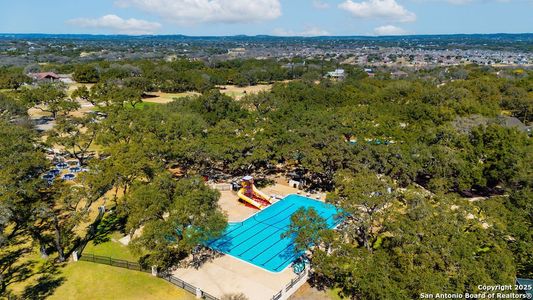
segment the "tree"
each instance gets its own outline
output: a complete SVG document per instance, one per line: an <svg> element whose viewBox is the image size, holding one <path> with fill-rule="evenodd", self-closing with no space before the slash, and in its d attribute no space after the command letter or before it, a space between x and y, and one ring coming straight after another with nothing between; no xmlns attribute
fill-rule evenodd
<svg viewBox="0 0 533 300"><path fill-rule="evenodd" d="M58 118L56 125L50 134L49 134L47 142L61 146L79 161L80 165L83 166L89 154L89 150L95 139L98 132L98 124L92 115L85 115L87 116L80 117Z"/></svg>
<svg viewBox="0 0 533 300"><path fill-rule="evenodd" d="M56 118L58 113L66 114L74 110L79 109L80 106L78 102L67 97L65 90L61 87L50 84L46 84L33 88L27 89L22 94L22 99L28 104L34 106L43 111L51 113L53 118Z"/></svg>
<svg viewBox="0 0 533 300"><path fill-rule="evenodd" d="M0 87L9 89L18 90L22 85L27 84L31 83L31 78L30 78L24 74L16 72L16 73L12 72L2 77L0 77Z"/></svg>
<svg viewBox="0 0 533 300"><path fill-rule="evenodd" d="M128 106L134 108L138 104L142 102L142 97L143 91L138 89L124 86L120 83L117 82L113 83L102 83L94 85L91 89L88 97L94 105L99 105L109 110L119 110ZM86 96L85 92L83 92Z"/></svg>
<svg viewBox="0 0 533 300"><path fill-rule="evenodd" d="M319 215L315 209L311 207L310 209L301 208L296 211L290 218L291 221L288 230L282 234L282 238L293 238L296 253L310 249L312 254L314 251L314 247L320 247L328 230L327 222Z"/></svg>
<svg viewBox="0 0 533 300"><path fill-rule="evenodd" d="M396 198L396 193L392 191L394 186L390 179L383 176L379 177L375 174L363 168L361 168L356 174L352 174L348 171L340 172L336 175L336 183L337 189L333 195L331 201L344 209L347 214L348 221L345 226L350 230L346 230L347 238L358 243L371 252L373 243L382 229L384 218L388 210Z"/></svg>
<svg viewBox="0 0 533 300"><path fill-rule="evenodd" d="M511 284L514 280L514 269L511 254L506 248L501 235L490 226L486 226L483 222L493 222L480 216L477 209L465 203L442 197L434 198L425 197L416 192L411 192L402 196L402 205L393 210L391 217L384 219L382 232L370 252L367 248L348 242L344 237L350 227L340 227L341 235L329 252L317 251L312 260L313 269L318 278L325 277L325 281L340 289L343 296L352 298L375 299L411 299L419 297L420 293L454 293L477 292L479 284L495 284L499 283Z"/></svg>
<svg viewBox="0 0 533 300"><path fill-rule="evenodd" d="M203 95L192 99L187 98L179 101L177 105L184 106L195 112L202 114L204 118L209 124L213 125L222 120L227 119L233 121L245 115L245 111L230 97L222 94L217 90L211 90Z"/></svg>
<svg viewBox="0 0 533 300"><path fill-rule="evenodd" d="M63 182L56 182L47 191L47 197L42 197L40 203L39 221L47 226L46 234L46 238L54 248L58 256L57 261L64 262L67 258L69 253L73 251L79 239L75 234L74 230L88 215L89 210L87 206L82 205L84 199L86 199L83 187L75 187L61 183Z"/></svg>
<svg viewBox="0 0 533 300"><path fill-rule="evenodd" d="M74 90L71 96L74 100L75 99L79 98L92 103L93 104L95 104L90 101L91 97L90 92L86 85L82 85Z"/></svg>
<svg viewBox="0 0 533 300"><path fill-rule="evenodd" d="M27 115L27 109L25 105L19 101L12 97L3 93L0 93L0 119L9 120L13 118L19 117Z"/></svg>
<svg viewBox="0 0 533 300"><path fill-rule="evenodd" d="M257 94L246 95L242 101L244 103L249 105L256 111L261 115L265 114L271 111L273 107L272 108L273 97L271 93L266 92L262 91Z"/></svg>
<svg viewBox="0 0 533 300"><path fill-rule="evenodd" d="M5 224L11 224L8 226L0 226L0 231L10 227L14 228L14 233L23 232L39 244L40 248L42 254L46 254L47 242L43 235L42 227L38 223L34 222L39 212L39 203L42 195L41 192L46 188L45 183L40 177L41 173L46 169L47 165L44 155L37 147L37 139L32 131L20 126L10 124L0 121L0 204L7 214L3 214Z"/></svg>
<svg viewBox="0 0 533 300"><path fill-rule="evenodd" d="M87 64L83 64L75 67L73 78L76 81L82 83L95 83L99 81L100 75L99 71L95 66Z"/></svg>
<svg viewBox="0 0 533 300"><path fill-rule="evenodd" d="M160 269L165 270L177 263L203 244L221 234L226 226L226 218L218 206L219 192L206 186L201 178L195 177L174 182L168 174L161 174L153 182L146 184L140 183L133 188L127 199L127 204L126 208L128 213L127 230L131 233L143 227L140 236L133 238L130 245L136 251L147 255L143 261L153 265L157 265Z"/></svg>

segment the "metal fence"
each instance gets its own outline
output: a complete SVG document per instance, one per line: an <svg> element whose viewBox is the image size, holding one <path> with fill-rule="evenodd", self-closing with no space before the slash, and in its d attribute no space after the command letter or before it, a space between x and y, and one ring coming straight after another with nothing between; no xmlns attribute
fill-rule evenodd
<svg viewBox="0 0 533 300"><path fill-rule="evenodd" d="M286 285L284 289L281 290L270 299L272 300L277 300L281 298L284 292L286 293L287 292L291 289L299 282L307 276L308 272L308 268L307 268L302 272L297 276L298 277L292 279L290 283Z"/></svg>
<svg viewBox="0 0 533 300"><path fill-rule="evenodd" d="M299 274L296 278L292 279L290 283L286 286L285 291L286 292L287 292L297 283L303 278L306 276L308 271L307 268L304 271Z"/></svg>
<svg viewBox="0 0 533 300"><path fill-rule="evenodd" d="M277 300L281 298L282 296L282 291L280 290L277 294L272 297L272 300Z"/></svg>
<svg viewBox="0 0 533 300"><path fill-rule="evenodd" d="M101 256L88 253L83 253L79 259L79 260L92 262L102 264L129 269L131 270L142 271L142 272L151 273L151 269L148 268L144 268L138 263L125 260L117 259L105 256Z"/></svg>
<svg viewBox="0 0 533 300"><path fill-rule="evenodd" d="M152 272L151 268L145 267L138 263L125 260L117 259L105 256L96 255L88 253L83 253L79 258L79 260L102 264L134 270L148 273ZM176 277L169 274L158 274L158 277L164 279L172 284L189 292L195 296L198 288ZM219 300L219 299L207 293L202 291L202 298L208 300Z"/></svg>
<svg viewBox="0 0 533 300"><path fill-rule="evenodd" d="M195 295L196 295L196 287L190 284L189 284L182 280L176 277L171 275L166 275L168 276L159 276L162 278L175 285L176 286L181 288ZM212 300L217 300L219 299L205 292L202 292L202 295L203 299Z"/></svg>

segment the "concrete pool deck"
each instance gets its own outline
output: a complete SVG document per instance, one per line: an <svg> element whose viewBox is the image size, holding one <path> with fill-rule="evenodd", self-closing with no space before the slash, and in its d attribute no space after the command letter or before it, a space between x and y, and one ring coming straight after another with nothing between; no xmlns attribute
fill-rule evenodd
<svg viewBox="0 0 533 300"><path fill-rule="evenodd" d="M222 256L216 258L211 261L204 264L198 269L190 268L179 268L174 271L173 275L185 281L218 298L228 294L243 293L248 299L259 300L270 300L276 294L287 286L297 276L290 267L278 273L269 272L261 268L228 255L223 254ZM237 193L233 191L220 191L221 195L219 202L221 209L227 214L229 222L240 222L248 218L259 211L258 210L247 206L239 202ZM296 194L299 190L282 183L278 183L260 190L269 195L278 195L284 197L290 194ZM319 194L320 200L324 201L325 195ZM315 200L317 195L312 195Z"/></svg>
<svg viewBox="0 0 533 300"><path fill-rule="evenodd" d="M301 255L302 251L296 251L293 239L282 235L290 228L292 215L302 208L313 208L319 216L323 218L327 224L328 228L333 228L341 221L336 217L340 211L337 207L302 195L290 194L283 199L259 211L250 218L240 222L230 224L222 235L210 241L207 246L219 252L227 254L271 272L280 272L290 265Z"/></svg>
<svg viewBox="0 0 533 300"><path fill-rule="evenodd" d="M180 268L173 272L173 275L185 281L218 298L228 294L242 293L250 299L259 300L268 300L285 287L296 276L292 270L292 268L288 268L281 272L277 273L272 273L227 255L224 255L206 263L200 269L184 268Z"/></svg>
<svg viewBox="0 0 533 300"><path fill-rule="evenodd" d="M219 200L219 204L221 208L228 215L228 222L240 222L258 212L258 210L247 206L240 202L236 192L232 191L220 191L221 197ZM260 190L268 195L278 195L284 197L290 194L297 194L299 191L303 195L307 194L285 184L277 183ZM311 195L311 198L316 199L321 201L325 201L325 194L323 193Z"/></svg>

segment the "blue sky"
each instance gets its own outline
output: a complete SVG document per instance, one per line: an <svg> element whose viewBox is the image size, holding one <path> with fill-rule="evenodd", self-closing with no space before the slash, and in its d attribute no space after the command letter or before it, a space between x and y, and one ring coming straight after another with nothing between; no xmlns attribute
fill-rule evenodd
<svg viewBox="0 0 533 300"><path fill-rule="evenodd" d="M164 34L215 35L256 34L313 36L318 35L374 35L472 33L508 33L533 32L533 0L310 0L93 0L89 1L57 0L48 1L36 0L0 0L0 33L43 33Z"/></svg>

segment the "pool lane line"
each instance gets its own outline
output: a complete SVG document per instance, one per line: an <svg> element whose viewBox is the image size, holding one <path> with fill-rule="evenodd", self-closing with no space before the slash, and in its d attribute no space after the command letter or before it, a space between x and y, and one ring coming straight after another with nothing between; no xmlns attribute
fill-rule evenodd
<svg viewBox="0 0 533 300"><path fill-rule="evenodd" d="M233 229L228 232L227 232L218 238L208 243L208 246L212 245L215 242L228 235L232 232L237 230L243 227L246 222L252 219L257 220L255 221L259 222L256 218L256 216L264 210L261 210L251 216L240 222L235 222L239 224L236 228ZM295 204L293 202L289 207ZM276 204L281 202L277 202L273 204L272 205ZM271 218L275 216L275 215L271 217L270 218ZM267 221L268 219L268 218L266 219ZM282 212L284 211L283 209Z"/></svg>
<svg viewBox="0 0 533 300"><path fill-rule="evenodd" d="M289 248L294 245L292 244L294 243L289 243L289 245L288 245L281 251L280 251L273 256L269 259L260 265L264 266L273 259L277 257L280 253L284 252ZM274 270L276 270L275 268Z"/></svg>
<svg viewBox="0 0 533 300"><path fill-rule="evenodd" d="M300 256L304 253L306 252L304 251L300 251L302 252L296 253L292 255L286 260L284 261L279 265L275 268L273 269L275 270L279 270L279 268L286 264L288 261L292 260L294 261L296 257Z"/></svg>
<svg viewBox="0 0 533 300"><path fill-rule="evenodd" d="M304 207L307 209L312 208L319 213L319 217L330 212L329 211L328 209L319 209L315 207L311 206L307 207ZM256 220L256 221L264 224L275 228L278 229L283 229L287 227L290 223L290 222L286 225L281 228L275 225L262 221ZM326 223L327 221L331 216L326 219ZM285 220L289 218L284 218L284 220ZM296 211L293 212L293 213L294 214ZM267 220L266 218L265 220ZM323 214L320 214L321 213ZM291 215L292 217L292 214Z"/></svg>
<svg viewBox="0 0 533 300"><path fill-rule="evenodd" d="M263 266L274 258L278 256L279 254L283 252L288 248L294 244L294 242L290 243L289 244L289 245L282 250L277 253L269 259L260 265L262 265ZM262 254L279 242L284 240L287 238L282 239L280 238L277 242L271 245L271 246L267 248L255 257L253 259ZM332 217L333 216L331 216L327 218L326 221L326 223L328 219ZM323 214L319 214L319 217L322 217ZM325 213L327 213L326 211Z"/></svg>
<svg viewBox="0 0 533 300"><path fill-rule="evenodd" d="M232 230L231 230L220 237L219 238L219 239L228 235L232 232L237 230L244 226L244 223L249 220L254 220L257 222L262 222L256 219L256 215L253 215L251 218L247 219L242 222L239 223L241 223L240 226ZM281 213L288 209L289 208L295 204L293 203L284 209L279 213ZM276 217L276 215L274 215L270 217L266 219L264 220L267 220ZM246 230L242 232L246 232Z"/></svg>
<svg viewBox="0 0 533 300"><path fill-rule="evenodd" d="M260 222L256 217L260 214L253 215L250 219L255 219L255 221L262 224L267 226L266 228L270 227L278 229L266 237L263 241L271 237L281 230L282 230L288 227L290 223L282 228L264 222L278 216L296 204L300 204L299 202L297 203L292 203L280 212ZM249 251L251 249L248 249L240 255L237 255L238 258L256 265L253 261L258 257L263 254L270 249L275 245L280 242L286 240L281 238L264 250L259 253L250 260L244 259L241 255ZM312 208L319 211L324 212L318 215L321 217L326 214L330 213L328 205L312 205L308 206L301 206L308 209ZM288 248L294 244L291 243L281 251L277 253L261 265L263 266L283 252ZM222 245L226 244L230 242L234 239L247 232L255 226L252 226L238 235L227 241L221 244ZM274 270L278 269L289 260L295 257L297 255L293 255L288 259L286 260ZM326 222L337 214L331 214L325 221ZM238 229L243 226L241 226L231 231L234 231ZM229 251L221 251L230 254ZM286 220L289 216L282 219ZM261 240L260 242L255 244L256 245L262 242ZM293 212L290 214L292 217ZM230 251L236 248L234 247ZM243 223L249 219L242 222ZM226 235L230 233L229 231ZM310 200L317 201L312 199Z"/></svg>
<svg viewBox="0 0 533 300"><path fill-rule="evenodd" d="M290 224L285 226L281 228L279 228L275 226L267 224L264 224L270 226L271 226L277 229L277 230L272 233L265 238L260 241L256 243L252 246L247 249L243 252L238 255L241 256L259 244L271 237L276 233L284 229L288 228ZM328 219L332 217L330 215L325 221L327 222ZM284 239L279 239L282 240Z"/></svg>
<svg viewBox="0 0 533 300"><path fill-rule="evenodd" d="M284 229L282 228L283 229L278 229L272 233L270 234L266 237L253 245L238 255L240 256L244 255L247 252L258 245L259 244L266 240L270 238L276 233Z"/></svg>
<svg viewBox="0 0 533 300"><path fill-rule="evenodd" d="M262 228L261 228L256 232L249 237L244 238L240 237L244 234L244 232L236 237L239 237L241 241L237 244L233 245L232 243L230 250L229 248L228 252L232 251L241 245L247 242L253 237L259 234L269 228L269 226L265 226L265 225L261 223L257 223L266 227ZM260 227L256 225L256 226L251 227L250 229L256 229L254 228ZM247 232L249 231L244 231Z"/></svg>
<svg viewBox="0 0 533 300"><path fill-rule="evenodd" d="M272 244L254 257L251 259L253 260L257 258L257 257L261 255L269 249L271 248L278 243L288 238L279 238L276 242ZM285 250L284 248L283 250L277 253L267 261L267 262L271 260L272 258L277 256L277 255ZM289 225L288 225L283 228L286 228L290 226L290 222ZM331 216L327 218L326 221L330 218L333 216ZM319 214L320 218L323 214ZM269 235L272 236L273 234ZM323 212L326 213L328 212Z"/></svg>
<svg viewBox="0 0 533 300"><path fill-rule="evenodd" d="M255 226L252 226L239 233L238 235L231 238L227 241L223 242L224 243L217 245L220 246L225 245L235 238L241 235L250 230L255 228ZM223 237L227 237L230 233L240 228L245 227L243 223L241 226L228 232L220 237L216 239L216 240L209 244L209 246L213 244L215 242L223 238ZM275 217L287 210L295 204L293 203L278 213L264 220L267 220ZM254 219L256 222L261 223L268 226L272 226L271 225L262 223L261 221L257 220L255 215L250 219ZM244 223L244 222L245 221L241 222Z"/></svg>
<svg viewBox="0 0 533 300"><path fill-rule="evenodd" d="M302 255L302 253L296 253L294 254L282 263L275 268L274 270L277 270L282 266L288 262L286 261L288 261L295 258L300 255ZM328 219L334 216L332 215L325 220L327 222Z"/></svg>
<svg viewBox="0 0 533 300"><path fill-rule="evenodd" d="M268 228L272 227L278 229L274 232L277 232L287 227L282 228L278 228L267 223L264 223L260 221L256 221L259 222L256 224L261 224L267 227L263 228L265 229L261 229L255 234L258 234ZM234 245L232 245L233 247L227 251L231 251L238 247L244 243L249 241L249 238L246 238L238 244ZM248 229L237 236L235 238L242 236L245 232L248 232ZM270 233L267 237L271 237L273 234L274 233ZM291 212L290 215L291 217L294 212ZM249 229L255 228L257 226L254 226ZM278 216L281 214L278 214L274 216ZM282 219L285 219L289 216L286 217ZM289 208L288 206L287 210Z"/></svg>

